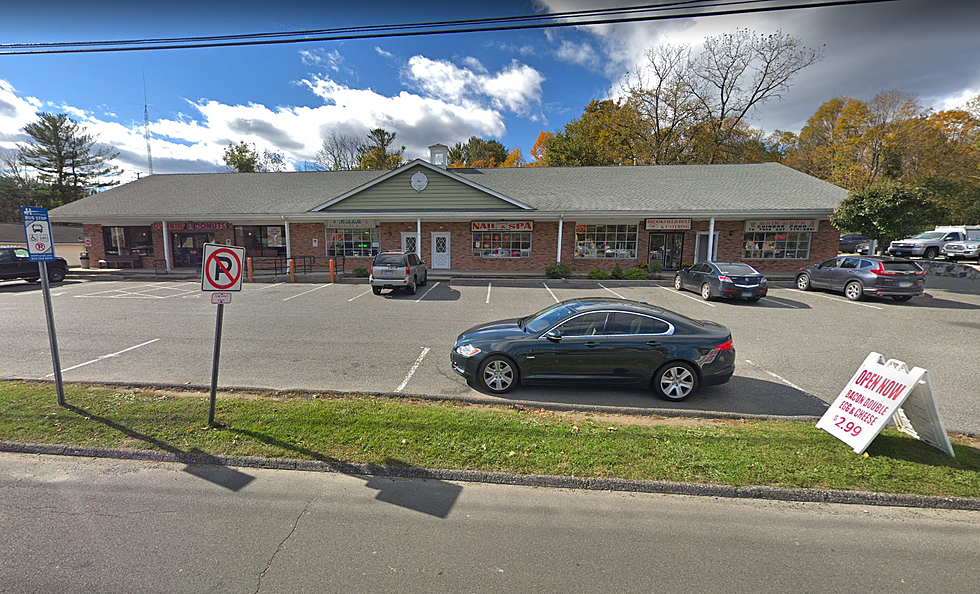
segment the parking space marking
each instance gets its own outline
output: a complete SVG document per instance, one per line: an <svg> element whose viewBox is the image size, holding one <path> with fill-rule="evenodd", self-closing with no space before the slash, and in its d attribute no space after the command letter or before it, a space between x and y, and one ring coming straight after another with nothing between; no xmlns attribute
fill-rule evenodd
<svg viewBox="0 0 980 594"><path fill-rule="evenodd" d="M626 298L605 286L598 282L598 286L608 291L617 297L622 299L626 299Z"/></svg>
<svg viewBox="0 0 980 594"><path fill-rule="evenodd" d="M136 299L166 299L176 297L182 297L199 291L195 289L186 289L180 288L189 285L197 286L197 282L184 282L175 284L163 284L157 283L120 288L73 296L78 298ZM170 294L158 294L168 292Z"/></svg>
<svg viewBox="0 0 980 594"><path fill-rule="evenodd" d="M554 299L556 303L559 303L560 301L550 288L548 286L546 283L542 283L543 285L548 291Z"/></svg>
<svg viewBox="0 0 980 594"><path fill-rule="evenodd" d="M781 302L769 297L765 297L761 299L764 301L773 303L777 305L794 309L803 309L796 306Z"/></svg>
<svg viewBox="0 0 980 594"><path fill-rule="evenodd" d="M852 305L856 305L878 310L882 310L883 308L864 303L842 299L841 299L827 295L823 295L818 293L808 293L808 294L838 302Z"/></svg>
<svg viewBox="0 0 980 594"><path fill-rule="evenodd" d="M368 289L370 290L365 291L358 295L348 300L348 302L350 302L362 296L366 295L372 291L372 289Z"/></svg>
<svg viewBox="0 0 980 594"><path fill-rule="evenodd" d="M319 290L333 285L333 283L326 283L328 284L318 286L314 288L292 296L282 299L285 301Z"/></svg>
<svg viewBox="0 0 980 594"><path fill-rule="evenodd" d="M411 378L422 362L424 358L431 348L427 347L423 347L422 352L413 365L404 380L395 390L396 394L397 393L401 392L405 387Z"/></svg>
<svg viewBox="0 0 980 594"><path fill-rule="evenodd" d="M716 305L690 295L680 292L675 289L661 286L660 288L666 290L683 297L691 299L697 302L711 307L715 307Z"/></svg>
<svg viewBox="0 0 980 594"><path fill-rule="evenodd" d="M486 304L489 304L490 300L491 291L492 283L488 283L487 293L486 300Z"/></svg>
<svg viewBox="0 0 980 594"><path fill-rule="evenodd" d="M273 282L275 283L267 284L264 286L257 289L258 290L264 290L266 289L275 287L287 283L281 282Z"/></svg>
<svg viewBox="0 0 980 594"><path fill-rule="evenodd" d="M746 363L752 367L778 380L782 383L803 393L817 400L826 406L829 407L827 403L793 383L772 372L760 367L750 360L745 360Z"/></svg>
<svg viewBox="0 0 980 594"><path fill-rule="evenodd" d="M436 282L436 283L427 289L416 301L417 302L421 301L428 293L429 292L440 284L440 282Z"/></svg>
<svg viewBox="0 0 980 594"><path fill-rule="evenodd" d="M61 369L62 373L69 371L97 362L105 359L117 357L122 354L153 343L161 340L158 338L128 348L114 353L100 356L97 358L78 365ZM45 376L46 379L54 376L53 372Z"/></svg>

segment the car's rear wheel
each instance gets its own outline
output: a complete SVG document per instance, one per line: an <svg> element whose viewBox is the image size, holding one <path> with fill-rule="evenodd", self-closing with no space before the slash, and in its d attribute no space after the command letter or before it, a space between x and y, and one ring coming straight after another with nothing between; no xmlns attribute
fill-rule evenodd
<svg viewBox="0 0 980 594"><path fill-rule="evenodd" d="M679 275L675 275L674 282L674 288L677 290L682 290L683 288L682 282L680 277Z"/></svg>
<svg viewBox="0 0 980 594"><path fill-rule="evenodd" d="M799 290L803 291L807 291L812 288L811 281L809 275L804 273L797 276L796 281L796 285Z"/></svg>
<svg viewBox="0 0 980 594"><path fill-rule="evenodd" d="M699 383L697 374L691 365L680 361L673 361L660 368L655 374L653 382L653 388L656 394L662 399L675 402L684 401L697 391Z"/></svg>
<svg viewBox="0 0 980 594"><path fill-rule="evenodd" d="M704 283L701 288L700 294L703 300L707 301L711 300L712 297L710 285L708 283Z"/></svg>
<svg viewBox="0 0 980 594"><path fill-rule="evenodd" d="M63 281L66 275L64 270L60 268L50 268L48 271L48 278L50 282L59 282Z"/></svg>
<svg viewBox="0 0 980 594"><path fill-rule="evenodd" d="M910 295L893 295L892 298L895 301L904 302L908 301L913 297Z"/></svg>
<svg viewBox="0 0 980 594"><path fill-rule="evenodd" d="M937 257L939 252L937 248L931 247L926 249L924 256L927 259L931 260Z"/></svg>
<svg viewBox="0 0 980 594"><path fill-rule="evenodd" d="M374 286L372 288L374 294L376 295L380 295L382 292L382 287Z"/></svg>
<svg viewBox="0 0 980 594"><path fill-rule="evenodd" d="M515 364L508 358L498 355L493 355L486 358L479 367L477 377L480 387L492 393L501 394L508 392L514 388L519 383L519 373Z"/></svg>
<svg viewBox="0 0 980 594"><path fill-rule="evenodd" d="M858 281L851 281L845 285L844 294L846 298L852 301L858 301L862 299L864 294L863 285Z"/></svg>
<svg viewBox="0 0 980 594"><path fill-rule="evenodd" d="M417 286L416 282L415 277L411 277L413 278L409 281L409 284L405 287L405 291L410 295L416 294Z"/></svg>

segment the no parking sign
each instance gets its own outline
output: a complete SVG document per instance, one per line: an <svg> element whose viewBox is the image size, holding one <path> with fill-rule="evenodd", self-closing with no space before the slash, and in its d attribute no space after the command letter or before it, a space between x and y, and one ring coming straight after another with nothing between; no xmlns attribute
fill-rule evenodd
<svg viewBox="0 0 980 594"><path fill-rule="evenodd" d="M204 252L202 274L202 291L217 291L228 292L241 290L245 253L245 247L227 246L219 244L204 244Z"/></svg>

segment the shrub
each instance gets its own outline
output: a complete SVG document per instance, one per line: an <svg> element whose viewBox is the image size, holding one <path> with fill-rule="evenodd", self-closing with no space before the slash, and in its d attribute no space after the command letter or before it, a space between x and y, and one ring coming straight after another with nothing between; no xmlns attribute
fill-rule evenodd
<svg viewBox="0 0 980 594"><path fill-rule="evenodd" d="M595 280L604 280L609 278L609 273L602 269L598 268L593 268L589 273L589 278Z"/></svg>
<svg viewBox="0 0 980 594"><path fill-rule="evenodd" d="M610 276L613 279L624 279L624 272L621 266L617 263L611 271Z"/></svg>
<svg viewBox="0 0 980 594"><path fill-rule="evenodd" d="M369 270L365 267L358 267L354 268L352 272L354 277L365 278L369 276Z"/></svg>
<svg viewBox="0 0 980 594"><path fill-rule="evenodd" d="M556 263L547 265L545 268L545 273L548 278L566 278L572 275L570 267L567 263L563 263L556 262Z"/></svg>
<svg viewBox="0 0 980 594"><path fill-rule="evenodd" d="M629 269L625 271L625 278L629 280L641 280L646 279L647 275L646 271L638 267L634 267Z"/></svg>
<svg viewBox="0 0 980 594"><path fill-rule="evenodd" d="M637 263L636 268L638 268L642 270L646 270L648 267L648 263L646 262L642 262L642 261Z"/></svg>

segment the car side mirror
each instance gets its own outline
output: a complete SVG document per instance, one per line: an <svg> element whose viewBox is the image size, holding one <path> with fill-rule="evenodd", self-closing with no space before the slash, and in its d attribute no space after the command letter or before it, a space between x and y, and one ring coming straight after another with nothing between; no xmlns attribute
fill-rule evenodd
<svg viewBox="0 0 980 594"><path fill-rule="evenodd" d="M561 341L561 335L559 331L555 329L553 329L543 334L548 340L556 343Z"/></svg>

